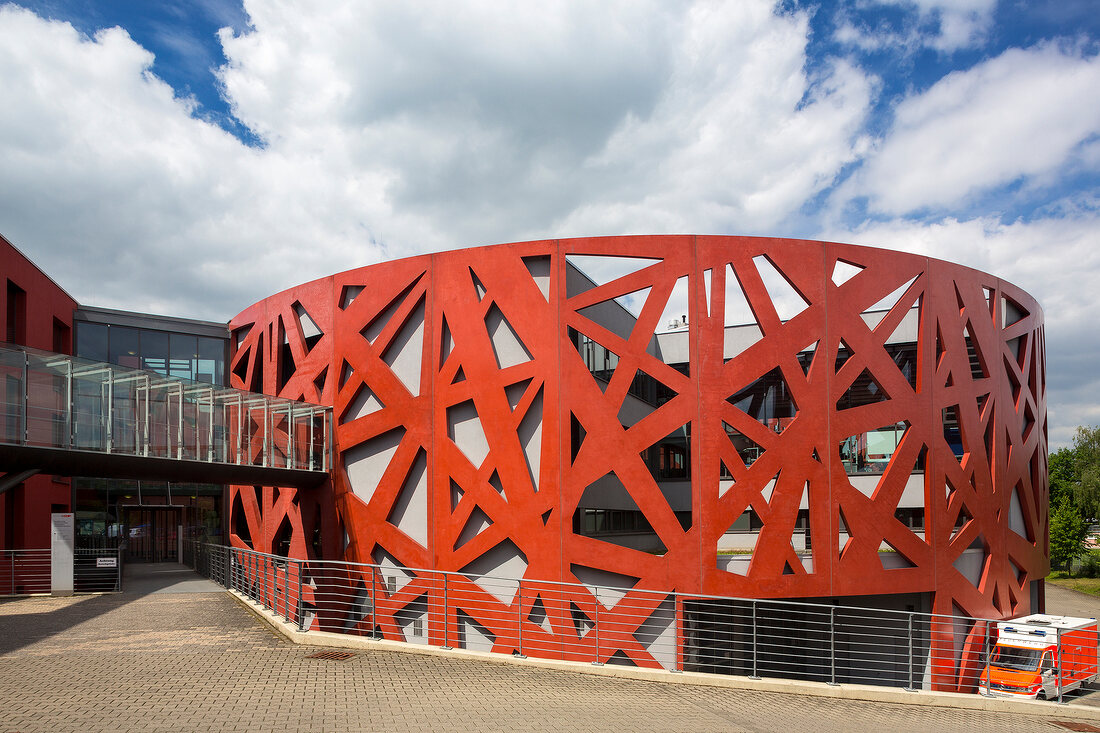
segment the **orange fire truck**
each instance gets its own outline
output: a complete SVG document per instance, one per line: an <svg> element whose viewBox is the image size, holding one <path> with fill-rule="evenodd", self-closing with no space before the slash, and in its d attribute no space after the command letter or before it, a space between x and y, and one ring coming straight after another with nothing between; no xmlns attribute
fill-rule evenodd
<svg viewBox="0 0 1100 733"><path fill-rule="evenodd" d="M982 674L980 688L984 693L1029 698L1044 697L1051 700L1098 678L1097 656L1098 634L1097 620L1039 614L997 623L997 639L988 664Z"/></svg>

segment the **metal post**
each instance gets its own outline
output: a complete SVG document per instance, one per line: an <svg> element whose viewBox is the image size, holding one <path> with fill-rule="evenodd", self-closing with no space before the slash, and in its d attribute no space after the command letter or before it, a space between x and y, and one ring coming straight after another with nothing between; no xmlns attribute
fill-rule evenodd
<svg viewBox="0 0 1100 733"><path fill-rule="evenodd" d="M328 471L331 461L331 452L333 444L332 421L332 414L331 410L323 410L324 438L322 454L322 471Z"/></svg>
<svg viewBox="0 0 1100 733"><path fill-rule="evenodd" d="M522 612L523 608L522 579L519 579L517 593L517 626L518 648L518 653L517 657L522 659L526 658L523 652L523 636L522 632L523 618Z"/></svg>
<svg viewBox="0 0 1100 733"><path fill-rule="evenodd" d="M143 435L143 440L144 444L143 453L145 456L149 456L149 443L150 439L149 435L150 425L150 409L151 393L150 378L147 374L144 379L145 383L145 395Z"/></svg>
<svg viewBox="0 0 1100 733"><path fill-rule="evenodd" d="M133 436L134 440L133 447L133 455L141 455L141 440L140 421L138 413L140 408L138 402L140 391L138 378L134 378L132 382L133 384L133 404L131 409L131 413L133 420Z"/></svg>
<svg viewBox="0 0 1100 733"><path fill-rule="evenodd" d="M908 653L909 685L907 690L911 691L915 691L914 668L914 614L910 612L908 620Z"/></svg>
<svg viewBox="0 0 1100 733"><path fill-rule="evenodd" d="M269 454L271 450L271 442L270 414L268 401L264 398L263 403L263 460L262 465L266 467L270 465Z"/></svg>
<svg viewBox="0 0 1100 733"><path fill-rule="evenodd" d="M595 601L594 610L594 617L593 621L595 634L595 657L592 664L598 666L602 666L600 659L600 628L599 624L600 610L600 603L598 595L598 587L593 589Z"/></svg>
<svg viewBox="0 0 1100 733"><path fill-rule="evenodd" d="M370 593L371 609L371 638L376 638L377 618L377 610L376 601L377 597L375 584L376 582L374 567L370 569L371 583Z"/></svg>
<svg viewBox="0 0 1100 733"><path fill-rule="evenodd" d="M305 631L305 615L303 599L303 592L302 573L304 561L297 562L297 571L298 575L297 582L298 589L297 598L297 607L298 625L299 631Z"/></svg>
<svg viewBox="0 0 1100 733"><path fill-rule="evenodd" d="M755 680L760 679L758 672L757 629L757 604L755 600L752 603L752 674L748 677Z"/></svg>
<svg viewBox="0 0 1100 733"><path fill-rule="evenodd" d="M22 380L22 390L23 396L21 408L22 429L21 444L26 445L29 437L28 414L29 387L28 383L29 373L29 355L23 351Z"/></svg>
<svg viewBox="0 0 1100 733"><path fill-rule="evenodd" d="M986 664L986 694L988 697L991 693L991 659L989 639L989 620L985 621L984 638L983 642Z"/></svg>
<svg viewBox="0 0 1100 733"><path fill-rule="evenodd" d="M73 395L72 372L73 366L71 361L67 361L66 385L67 407L67 424L68 446L58 446L71 448L73 444L73 408L74 410Z"/></svg>
<svg viewBox="0 0 1100 733"><path fill-rule="evenodd" d="M113 390L114 380L113 369L107 368L107 377L106 434L106 453L111 454L113 447Z"/></svg>
<svg viewBox="0 0 1100 733"><path fill-rule="evenodd" d="M674 633L673 667L671 671L675 673L682 672L682 665L680 661L683 653L682 647L683 641L683 637L681 625L681 614L682 606L678 593L673 593L673 603L674 617L673 621Z"/></svg>
<svg viewBox="0 0 1100 733"><path fill-rule="evenodd" d="M311 471L315 468L314 457L314 435L313 437L315 414L311 408L309 416L309 431L308 454L308 467Z"/></svg>
<svg viewBox="0 0 1100 733"><path fill-rule="evenodd" d="M831 686L836 686L836 654L835 631L835 607L830 607L830 680L828 684Z"/></svg>
<svg viewBox="0 0 1100 733"><path fill-rule="evenodd" d="M287 429L288 439L286 460L288 469L295 469L295 457L296 447L294 443L294 432L293 405L287 405L287 416L288 424Z"/></svg>
<svg viewBox="0 0 1100 733"><path fill-rule="evenodd" d="M289 623L290 619L290 564L291 562L288 557L283 566L283 599L284 607L283 611L284 621Z"/></svg>
<svg viewBox="0 0 1100 733"><path fill-rule="evenodd" d="M183 460L184 445L183 444L183 385L181 382L178 386L178 393L179 397L178 402L177 427L177 459Z"/></svg>
<svg viewBox="0 0 1100 733"><path fill-rule="evenodd" d="M449 622L449 609L448 586L448 573L443 572L443 627L444 635L442 648L446 650L450 649L448 632ZM312 430L312 419L311 421L311 432Z"/></svg>
<svg viewBox="0 0 1100 733"><path fill-rule="evenodd" d="M171 429L170 410L170 403L171 399L170 390L170 386L165 386L165 457L172 458L172 452Z"/></svg>
<svg viewBox="0 0 1100 733"><path fill-rule="evenodd" d="M1063 682L1062 678L1063 660L1061 638L1061 628L1056 628L1056 653L1055 666L1058 704L1064 704L1063 693Z"/></svg>
<svg viewBox="0 0 1100 733"><path fill-rule="evenodd" d="M242 393L237 393L237 423L238 423L235 443L236 445L236 464L240 466L241 460L242 424L242 418L243 402Z"/></svg>
<svg viewBox="0 0 1100 733"><path fill-rule="evenodd" d="M209 403L208 434L207 462L214 462L215 457L214 442L215 403L214 394L214 390L212 387L208 389Z"/></svg>
<svg viewBox="0 0 1100 733"><path fill-rule="evenodd" d="M271 590L270 592L271 606L273 613L277 618L278 614L278 560L273 556L266 556L265 563L270 565L271 573Z"/></svg>

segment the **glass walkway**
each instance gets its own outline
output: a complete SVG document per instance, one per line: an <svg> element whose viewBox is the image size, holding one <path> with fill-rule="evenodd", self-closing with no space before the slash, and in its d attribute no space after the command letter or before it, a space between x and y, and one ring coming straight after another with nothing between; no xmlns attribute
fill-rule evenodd
<svg viewBox="0 0 1100 733"><path fill-rule="evenodd" d="M161 375L154 373L6 344L0 346L0 471L121 478L145 478L308 487L323 483L331 466L332 408Z"/></svg>

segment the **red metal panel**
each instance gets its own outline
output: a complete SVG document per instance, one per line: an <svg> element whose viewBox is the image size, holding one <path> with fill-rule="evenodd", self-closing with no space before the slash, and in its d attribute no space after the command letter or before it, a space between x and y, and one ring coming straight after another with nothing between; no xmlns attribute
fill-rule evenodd
<svg viewBox="0 0 1100 733"><path fill-rule="evenodd" d="M347 546L330 536L325 554L357 561L458 572L445 622L452 634L462 613L496 637L496 651L509 651L521 617L527 653L590 659L596 650L578 617L617 618L622 624L599 643L602 661L616 654L642 666L658 664L636 637L640 621L670 599L641 591L783 598L933 592L935 612L1006 617L1030 611L1029 583L1046 575L1046 419L1042 311L1030 296L990 275L925 257L842 244L746 237L646 236L530 242L435 254L360 268L277 294L241 313L230 325L240 336L232 359L233 385L333 405L337 462L331 501L323 500L327 534L339 535L335 511L347 533ZM610 474L616 477L660 538L664 553L643 552L573 532L573 517L588 485ZM692 522L684 528L641 456L645 450L684 425L690 430ZM848 474L838 455L839 442L893 424L904 436L872 487ZM299 511L294 495L238 486L255 548L267 550L279 524ZM730 404L730 397L766 374L779 373L798 409L794 417L764 424ZM651 341L673 292L687 293L689 357L685 375L655 356ZM649 258L652 264L580 292L566 292L568 256ZM442 597L438 575L379 593L373 623L389 638L404 638L396 615L411 604ZM745 573L721 569L717 543L738 516L751 507L763 526ZM727 292L741 292L760 330L760 340L726 359ZM632 380L640 371L664 385L672 396L632 425L619 418ZM640 315L629 334L618 333L588 310L639 290ZM922 456L925 523L923 538L894 516ZM618 355L618 365L606 383L595 379L570 338L571 328ZM917 308L917 355L912 382L884 346ZM979 628L957 646L953 633L938 633L933 653L971 664ZM474 576L485 571L523 576L523 591L502 599ZM846 410L836 403L867 374L882 400ZM616 603L592 595L590 574L613 573L626 586ZM800 302L798 314L788 318L764 271L778 272ZM813 553L801 558L793 544L804 495ZM963 456L957 460L942 428L946 414L958 417ZM746 463L731 444L731 429L757 445L760 457ZM307 556L305 524L292 517L294 555ZM443 611L429 613L431 640L442 644ZM936 668L935 684L950 689L957 670ZM888 311L869 318L863 312L892 293ZM370 486L348 477L373 460ZM552 593L538 581L576 583L569 591ZM981 564L976 585L961 570L967 561ZM572 421L586 433L581 446L571 445ZM307 338L302 310L321 337ZM1011 529L1011 516L1022 517L1024 535ZM500 344L521 344L504 355ZM842 282L837 268L855 273Z"/></svg>

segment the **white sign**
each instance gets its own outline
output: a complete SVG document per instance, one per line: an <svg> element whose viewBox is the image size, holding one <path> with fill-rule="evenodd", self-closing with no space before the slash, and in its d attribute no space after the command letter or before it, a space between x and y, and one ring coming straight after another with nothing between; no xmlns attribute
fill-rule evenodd
<svg viewBox="0 0 1100 733"><path fill-rule="evenodd" d="M73 513L52 513L51 518L51 590L54 595L72 595L74 588L73 577L75 526Z"/></svg>
<svg viewBox="0 0 1100 733"><path fill-rule="evenodd" d="M117 558L113 557L96 557L96 568L117 568Z"/></svg>

